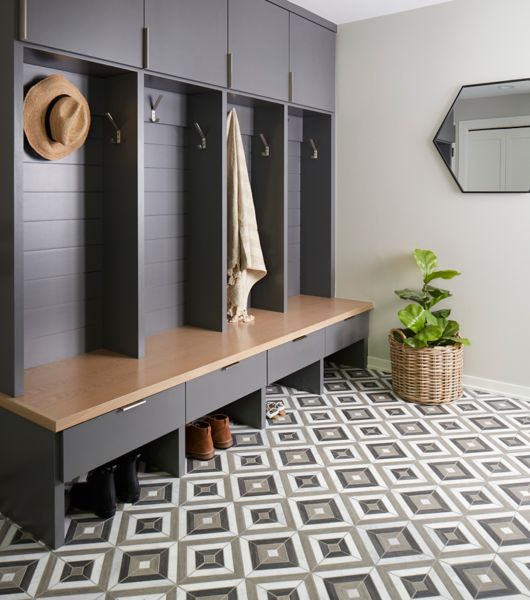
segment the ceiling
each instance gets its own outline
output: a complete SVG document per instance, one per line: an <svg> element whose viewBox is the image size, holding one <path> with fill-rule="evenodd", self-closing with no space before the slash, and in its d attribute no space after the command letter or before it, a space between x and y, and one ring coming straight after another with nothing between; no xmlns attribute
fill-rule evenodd
<svg viewBox="0 0 530 600"><path fill-rule="evenodd" d="M458 99L471 99L491 97L497 97L524 94L530 94L530 79L523 80L519 80L472 86L465 86Z"/></svg>
<svg viewBox="0 0 530 600"><path fill-rule="evenodd" d="M455 0L290 0L295 4L307 9L337 24L341 24L388 14L396 13L432 5L449 2Z"/></svg>

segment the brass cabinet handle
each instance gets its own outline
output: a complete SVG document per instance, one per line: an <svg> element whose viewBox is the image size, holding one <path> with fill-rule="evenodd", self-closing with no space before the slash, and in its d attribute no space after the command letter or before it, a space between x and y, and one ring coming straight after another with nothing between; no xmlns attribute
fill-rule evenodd
<svg viewBox="0 0 530 600"><path fill-rule="evenodd" d="M149 27L144 27L143 30L143 69L150 69L149 42Z"/></svg>
<svg viewBox="0 0 530 600"><path fill-rule="evenodd" d="M27 40L27 0L19 0L19 38L22 42Z"/></svg>
<svg viewBox="0 0 530 600"><path fill-rule="evenodd" d="M294 79L294 74L291 70L289 73L289 102L293 102Z"/></svg>
<svg viewBox="0 0 530 600"><path fill-rule="evenodd" d="M227 56L227 87L230 88L232 87L233 65L233 57L232 53L228 53Z"/></svg>
<svg viewBox="0 0 530 600"><path fill-rule="evenodd" d="M295 343L303 340L307 338L309 336L305 335L302 335L304 336L301 336L292 340L293 343Z"/></svg>

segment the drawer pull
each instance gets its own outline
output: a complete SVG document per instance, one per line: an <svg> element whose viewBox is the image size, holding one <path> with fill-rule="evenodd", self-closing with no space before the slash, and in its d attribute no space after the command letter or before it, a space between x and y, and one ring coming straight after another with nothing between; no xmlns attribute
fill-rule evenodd
<svg viewBox="0 0 530 600"><path fill-rule="evenodd" d="M350 321L351 320L355 318L355 314L354 316L351 316L345 319L344 318L344 322Z"/></svg>
<svg viewBox="0 0 530 600"><path fill-rule="evenodd" d="M140 401L135 403L128 406L124 407L120 409L120 412L127 412L134 409L144 405L148 402L146 400L142 400Z"/></svg>
<svg viewBox="0 0 530 600"><path fill-rule="evenodd" d="M222 371L226 371L240 364L240 361L233 363L226 366L221 369Z"/></svg>
<svg viewBox="0 0 530 600"><path fill-rule="evenodd" d="M305 339L307 339L307 335L302 335L304 336L301 336L297 338L292 340L293 344L294 343L301 341Z"/></svg>

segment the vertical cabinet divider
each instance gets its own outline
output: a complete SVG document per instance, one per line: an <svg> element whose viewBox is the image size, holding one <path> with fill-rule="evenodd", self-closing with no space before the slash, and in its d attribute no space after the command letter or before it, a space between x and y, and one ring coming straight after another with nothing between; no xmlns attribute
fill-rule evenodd
<svg viewBox="0 0 530 600"><path fill-rule="evenodd" d="M122 130L122 140L119 145L110 143L106 134L103 140L103 154L104 158L103 181L104 192L103 203L103 346L113 351L136 357L142 357L144 353L143 322L143 221L144 217L143 152L143 117L144 111L143 88L143 73L131 72L106 78L104 82L105 102L107 109L120 123Z"/></svg>
<svg viewBox="0 0 530 600"><path fill-rule="evenodd" d="M206 148L200 148L194 143L190 144L189 164L189 181L187 211L187 285L186 322L191 325L221 332L226 330L226 172L226 92L202 90L196 93L190 93L187 100L188 126L191 135L196 136L193 124L198 123L206 139Z"/></svg>
<svg viewBox="0 0 530 600"><path fill-rule="evenodd" d="M2 335L2 344L0 344L0 392L13 396L23 395L24 389L24 333L23 238L23 164L24 158L21 102L23 85L23 54L21 46L14 44L15 5L9 2L4 5L0 11L0 62L5 84L5 91L0 101L3 117L0 127L3 142L0 151L3 176L0 181L0 269L2 276L0 288L0 331Z"/></svg>

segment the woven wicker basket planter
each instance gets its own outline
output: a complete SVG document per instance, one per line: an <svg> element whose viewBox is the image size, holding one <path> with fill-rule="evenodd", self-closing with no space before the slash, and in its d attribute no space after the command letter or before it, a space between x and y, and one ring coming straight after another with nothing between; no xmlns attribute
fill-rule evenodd
<svg viewBox="0 0 530 600"><path fill-rule="evenodd" d="M393 390L402 398L408 401L424 404L438 404L451 402L460 398L463 394L462 378L463 374L463 345L457 345L417 349L406 346L395 339L395 335L405 336L399 328L390 331L389 339L391 359Z"/></svg>

